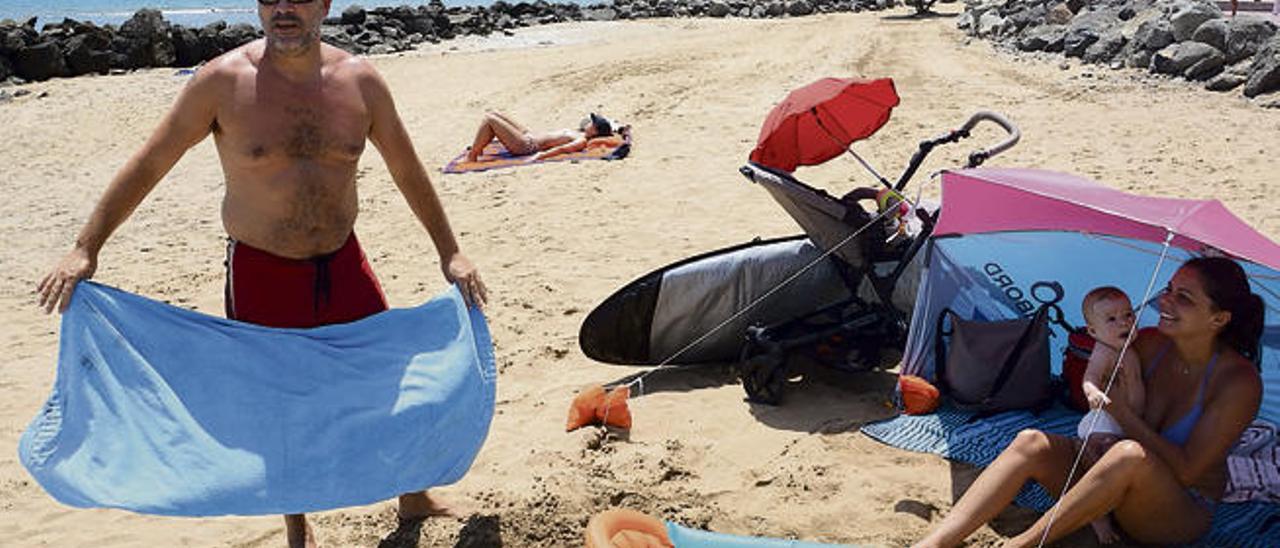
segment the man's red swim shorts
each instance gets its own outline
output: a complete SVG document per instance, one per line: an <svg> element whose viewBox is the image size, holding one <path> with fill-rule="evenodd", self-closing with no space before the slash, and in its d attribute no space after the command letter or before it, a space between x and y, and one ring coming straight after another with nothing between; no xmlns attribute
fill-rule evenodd
<svg viewBox="0 0 1280 548"><path fill-rule="evenodd" d="M227 245L225 305L228 318L271 327L310 327L354 321L388 309L383 292L353 233L338 251L307 259L293 259L281 257L231 239Z"/></svg>

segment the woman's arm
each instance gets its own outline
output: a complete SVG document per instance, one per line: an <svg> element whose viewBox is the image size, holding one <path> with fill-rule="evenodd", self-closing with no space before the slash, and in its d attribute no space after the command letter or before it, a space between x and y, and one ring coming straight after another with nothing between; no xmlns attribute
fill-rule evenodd
<svg viewBox="0 0 1280 548"><path fill-rule="evenodd" d="M572 141L541 152L533 156L532 160L536 161L540 160L561 154L580 151L585 148L587 141L585 137L579 136Z"/></svg>
<svg viewBox="0 0 1280 548"><path fill-rule="evenodd" d="M1167 440L1148 424L1120 398L1114 399L1106 409L1124 429L1127 436L1141 443L1143 447L1160 457L1173 471L1183 485L1191 485L1224 459L1241 434L1254 418L1260 406L1262 390L1261 380L1252 364L1234 352L1224 350L1223 371L1207 386L1203 404L1203 413L1194 427L1186 444L1180 446Z"/></svg>

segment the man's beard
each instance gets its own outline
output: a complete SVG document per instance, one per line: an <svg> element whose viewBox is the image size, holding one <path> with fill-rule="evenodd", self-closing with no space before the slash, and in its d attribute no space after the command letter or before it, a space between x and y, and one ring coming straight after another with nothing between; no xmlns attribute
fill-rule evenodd
<svg viewBox="0 0 1280 548"><path fill-rule="evenodd" d="M284 38L274 38L270 32L265 33L267 40L267 46L274 53L286 56L297 56L305 54L320 43L320 30L318 26L315 28L309 29L301 35Z"/></svg>

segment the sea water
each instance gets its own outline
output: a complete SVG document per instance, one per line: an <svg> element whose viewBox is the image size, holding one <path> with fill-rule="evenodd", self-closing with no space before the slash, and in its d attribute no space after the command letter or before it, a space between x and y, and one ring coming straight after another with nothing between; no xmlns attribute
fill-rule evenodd
<svg viewBox="0 0 1280 548"><path fill-rule="evenodd" d="M119 24L130 18L140 8L158 8L169 22L190 27L199 27L218 20L234 23L258 23L257 4L254 0L0 0L0 19L12 19L22 23L32 16L39 17L35 28L40 29L44 24L60 22L65 18L93 22L97 24ZM350 5L359 5L369 8L385 6L426 4L426 0L332 0L330 15L337 16ZM488 5L491 0L444 0L445 6ZM557 0L563 2L573 0Z"/></svg>

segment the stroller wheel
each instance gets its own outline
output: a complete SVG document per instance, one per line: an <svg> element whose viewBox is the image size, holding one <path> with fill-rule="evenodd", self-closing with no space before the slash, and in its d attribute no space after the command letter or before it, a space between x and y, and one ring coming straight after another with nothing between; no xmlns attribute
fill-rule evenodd
<svg viewBox="0 0 1280 548"><path fill-rule="evenodd" d="M755 355L742 362L742 376L743 386L749 400L753 402L771 405L780 404L787 380L786 361L784 354L778 352Z"/></svg>

